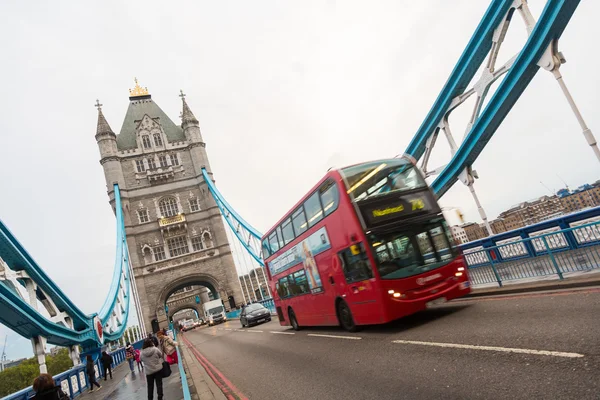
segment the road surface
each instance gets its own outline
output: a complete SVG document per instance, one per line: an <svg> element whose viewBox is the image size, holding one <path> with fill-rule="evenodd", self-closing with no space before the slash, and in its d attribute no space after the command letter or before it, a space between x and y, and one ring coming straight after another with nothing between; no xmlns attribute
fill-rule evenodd
<svg viewBox="0 0 600 400"><path fill-rule="evenodd" d="M298 332L282 326L276 321L243 330L237 320L214 327L204 327L185 334L186 339L244 396L250 399L491 399L600 399L600 288L575 291L461 300L443 305L387 325L368 327L357 333L349 333L337 328L305 328Z"/></svg>

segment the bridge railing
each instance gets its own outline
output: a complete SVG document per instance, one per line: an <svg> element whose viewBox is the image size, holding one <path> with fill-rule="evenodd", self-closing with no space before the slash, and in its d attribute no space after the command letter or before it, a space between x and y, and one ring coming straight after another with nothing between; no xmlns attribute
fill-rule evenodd
<svg viewBox="0 0 600 400"><path fill-rule="evenodd" d="M85 359L83 363L66 371L56 375L53 377L56 386L61 386L62 390L72 399L81 395L89 389L89 382L86 370ZM31 385L28 387L10 395L2 398L1 400L27 400L32 398L36 394ZM126 361L125 352L125 348L121 348L109 353L113 358L112 368L117 366ZM97 379L103 378L103 371L100 359L97 359L94 364ZM133 346L140 349L143 341L134 342Z"/></svg>
<svg viewBox="0 0 600 400"><path fill-rule="evenodd" d="M528 279L538 279L555 275L560 279L564 278L565 274L581 273L600 268L600 222L594 222L588 224L547 233L532 233L530 237L522 239L511 238L500 241L494 246L480 246L463 249L463 253L468 267L472 284L479 285L496 284L501 287L505 281Z"/></svg>

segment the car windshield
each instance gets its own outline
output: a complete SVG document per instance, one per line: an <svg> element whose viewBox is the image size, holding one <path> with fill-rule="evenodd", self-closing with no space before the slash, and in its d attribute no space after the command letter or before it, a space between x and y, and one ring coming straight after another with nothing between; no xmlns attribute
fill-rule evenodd
<svg viewBox="0 0 600 400"><path fill-rule="evenodd" d="M209 309L209 313L213 315L218 314L220 314L223 310L223 306L219 306L214 308Z"/></svg>
<svg viewBox="0 0 600 400"><path fill-rule="evenodd" d="M246 307L246 311L247 313L251 313L257 311L263 310L266 308L260 304L252 304Z"/></svg>
<svg viewBox="0 0 600 400"><path fill-rule="evenodd" d="M403 231L381 235L373 233L368 235L375 257L379 273L382 279L396 279L416 275L442 266L454 258L454 252L451 246L452 241L449 236L449 230L444 219L437 220L414 225Z"/></svg>
<svg viewBox="0 0 600 400"><path fill-rule="evenodd" d="M426 183L415 167L407 160L399 158L399 159L382 160L361 164L341 169L341 172L346 185L347 192L354 201L358 201L393 192L398 192L427 187Z"/></svg>

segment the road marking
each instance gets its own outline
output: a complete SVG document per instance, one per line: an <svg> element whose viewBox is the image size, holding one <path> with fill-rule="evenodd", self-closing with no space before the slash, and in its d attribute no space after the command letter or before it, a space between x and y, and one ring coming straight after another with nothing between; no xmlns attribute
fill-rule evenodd
<svg viewBox="0 0 600 400"><path fill-rule="evenodd" d="M254 332L263 333L263 331L261 330L249 330L246 332Z"/></svg>
<svg viewBox="0 0 600 400"><path fill-rule="evenodd" d="M229 328L224 329L227 331L231 331L233 329Z"/></svg>
<svg viewBox="0 0 600 400"><path fill-rule="evenodd" d="M347 336L330 335L322 334L308 334L308 336L325 337L332 338L347 339L354 340L358 340L362 339L361 337Z"/></svg>
<svg viewBox="0 0 600 400"><path fill-rule="evenodd" d="M277 334L294 335L295 335L295 333L289 332L284 332L274 331L270 331L270 333Z"/></svg>
<svg viewBox="0 0 600 400"><path fill-rule="evenodd" d="M585 356L582 354L576 353L528 349L499 347L491 346L484 346L448 343L429 342L402 340L395 340L391 343L408 344L421 345L439 347L456 348L478 350L491 351L526 354L541 355L572 358L580 358Z"/></svg>

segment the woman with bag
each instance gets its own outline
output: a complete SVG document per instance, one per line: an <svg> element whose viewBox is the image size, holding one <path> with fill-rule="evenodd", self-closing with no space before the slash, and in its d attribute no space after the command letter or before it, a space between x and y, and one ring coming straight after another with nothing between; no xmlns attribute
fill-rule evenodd
<svg viewBox="0 0 600 400"><path fill-rule="evenodd" d="M156 381L158 400L163 400L163 384L162 380L164 375L163 370L163 353L155 346L153 340L149 338L144 341L141 353L141 359L145 367L148 391L148 400L153 400L154 384Z"/></svg>
<svg viewBox="0 0 600 400"><path fill-rule="evenodd" d="M165 355L165 359L169 364L173 365L178 363L178 359L177 355L176 346L179 344L176 342L167 335L165 335L163 331L159 331L157 335L159 340L161 349L164 355Z"/></svg>

